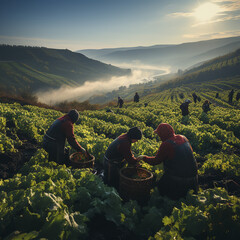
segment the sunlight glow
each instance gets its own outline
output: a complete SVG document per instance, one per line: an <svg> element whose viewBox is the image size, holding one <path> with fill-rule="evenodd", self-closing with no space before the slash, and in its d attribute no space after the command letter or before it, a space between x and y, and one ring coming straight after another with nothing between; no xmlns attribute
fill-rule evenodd
<svg viewBox="0 0 240 240"><path fill-rule="evenodd" d="M206 22L212 19L216 16L217 16L220 11L221 13L221 8L217 5L213 3L205 3L196 8L193 14L198 20L202 22Z"/></svg>

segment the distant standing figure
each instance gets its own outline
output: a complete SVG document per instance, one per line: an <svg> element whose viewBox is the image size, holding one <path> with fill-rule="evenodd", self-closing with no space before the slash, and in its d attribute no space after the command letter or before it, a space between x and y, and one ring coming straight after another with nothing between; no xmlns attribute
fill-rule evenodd
<svg viewBox="0 0 240 240"><path fill-rule="evenodd" d="M217 91L215 98L219 98L219 93Z"/></svg>
<svg viewBox="0 0 240 240"><path fill-rule="evenodd" d="M194 93L192 94L193 98L195 104L197 101L198 96Z"/></svg>
<svg viewBox="0 0 240 240"><path fill-rule="evenodd" d="M118 97L118 101L117 108L119 105L119 108L122 108L124 102L122 98L120 97Z"/></svg>
<svg viewBox="0 0 240 240"><path fill-rule="evenodd" d="M187 116L189 113L189 108L188 110L189 104L192 102L188 99L187 99L184 101L185 102L180 105L180 109L182 110L182 114L183 116Z"/></svg>
<svg viewBox="0 0 240 240"><path fill-rule="evenodd" d="M206 113L211 110L210 107L210 102L207 100L203 103L202 108L205 113Z"/></svg>
<svg viewBox="0 0 240 240"><path fill-rule="evenodd" d="M231 105L232 101L234 92L233 88L229 93L228 95L229 101L228 101Z"/></svg>
<svg viewBox="0 0 240 240"><path fill-rule="evenodd" d="M182 100L184 98L184 94L182 93L180 93L179 96Z"/></svg>
<svg viewBox="0 0 240 240"><path fill-rule="evenodd" d="M139 102L139 96L137 92L136 91L134 98L134 102Z"/></svg>
<svg viewBox="0 0 240 240"><path fill-rule="evenodd" d="M240 98L240 92L238 92L236 96L236 100L237 102Z"/></svg>

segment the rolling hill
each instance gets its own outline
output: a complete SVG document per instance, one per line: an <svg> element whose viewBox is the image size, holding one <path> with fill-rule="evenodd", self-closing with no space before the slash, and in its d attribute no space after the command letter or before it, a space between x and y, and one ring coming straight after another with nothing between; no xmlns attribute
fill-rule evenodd
<svg viewBox="0 0 240 240"><path fill-rule="evenodd" d="M156 65L154 66L168 65L172 67L172 70L185 69L189 67L202 61L205 61L215 57L229 53L239 48L240 48L240 37L232 37L228 38L216 39L194 42L191 42L174 45L157 45L148 47L130 48L103 49L95 50L82 50L78 51L99 60L107 62L118 63L129 63L140 62L141 64Z"/></svg>
<svg viewBox="0 0 240 240"><path fill-rule="evenodd" d="M129 51L134 50L151 49L159 48L163 48L172 46L176 46L174 45L153 45L155 46L143 47L145 46L133 47L112 48L98 49L85 49L76 51L76 52L81 53L91 58L98 59L104 58L106 57L107 59L107 55L112 54L115 52Z"/></svg>
<svg viewBox="0 0 240 240"><path fill-rule="evenodd" d="M238 50L220 57L214 58L199 65L191 69L185 71L178 74L171 74L159 77L159 78L156 77L154 81L142 84L138 84L127 87L129 88L124 87L118 89L120 90L110 92L100 96L94 96L88 100L93 103L107 102L117 98L117 96L121 96L126 100L132 100L135 92L139 93L141 97L147 95L164 91L172 90L178 88L186 87L191 91L211 91L216 90L221 91L233 89L240 89L240 48Z"/></svg>
<svg viewBox="0 0 240 240"><path fill-rule="evenodd" d="M192 85L197 88L201 85L203 88L209 84L214 82L214 85L222 85L222 82L225 82L223 89L230 89L235 85L240 87L240 48L232 53L219 57L213 59L206 62L199 66L194 68L187 71L181 76L160 85L157 89L167 89L181 86Z"/></svg>
<svg viewBox="0 0 240 240"><path fill-rule="evenodd" d="M101 79L107 79L113 76L121 76L131 74L131 69L123 69L88 58L82 54L69 51L70 50L62 50L39 47L10 46L6 45L0 45L0 86L9 92L16 92L19 90L25 90L36 91L46 89L55 89L63 86L77 86L81 85L86 81L93 81Z"/></svg>

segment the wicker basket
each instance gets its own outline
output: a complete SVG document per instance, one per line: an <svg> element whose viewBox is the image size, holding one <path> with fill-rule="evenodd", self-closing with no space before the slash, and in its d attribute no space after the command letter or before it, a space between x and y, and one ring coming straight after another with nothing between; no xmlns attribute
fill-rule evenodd
<svg viewBox="0 0 240 240"><path fill-rule="evenodd" d="M89 154L88 155L88 159L86 160L81 160L83 156L83 154L79 152L76 152L72 154L71 153L70 158L69 156L71 166L73 166L75 168L92 168L94 167L95 157L93 155Z"/></svg>
<svg viewBox="0 0 240 240"><path fill-rule="evenodd" d="M149 199L150 193L150 189L152 188L153 182L153 174L149 171L145 169L141 168L137 168L130 167L126 168L122 168L120 171L120 177L119 188L120 196L125 200L130 200L128 199L136 200L140 203L144 203Z"/></svg>

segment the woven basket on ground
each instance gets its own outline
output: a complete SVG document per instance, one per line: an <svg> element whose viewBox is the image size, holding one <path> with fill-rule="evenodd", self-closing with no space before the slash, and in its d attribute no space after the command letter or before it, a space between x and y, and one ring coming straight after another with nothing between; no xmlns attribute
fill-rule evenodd
<svg viewBox="0 0 240 240"><path fill-rule="evenodd" d="M150 194L150 191L153 185L153 174L149 171L143 168L138 168L128 167L126 168L122 168L120 171L120 176L119 189L120 195L124 200L128 200L131 199L136 200L141 203L142 203L146 202L149 198Z"/></svg>
<svg viewBox="0 0 240 240"><path fill-rule="evenodd" d="M75 168L92 168L94 167L95 157L93 155L89 154L87 155L87 159L82 153L78 152L74 152L76 153L71 154L69 160L70 158L70 164Z"/></svg>

